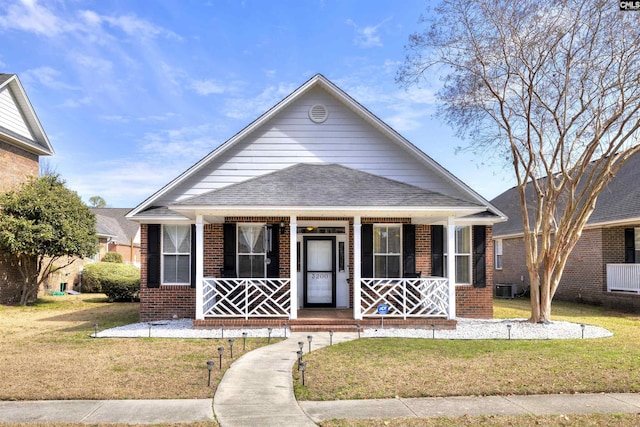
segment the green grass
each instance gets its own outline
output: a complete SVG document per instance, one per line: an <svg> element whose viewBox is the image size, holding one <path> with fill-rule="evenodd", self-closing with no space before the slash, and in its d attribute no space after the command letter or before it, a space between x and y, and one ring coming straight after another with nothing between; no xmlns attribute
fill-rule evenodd
<svg viewBox="0 0 640 427"><path fill-rule="evenodd" d="M640 317L596 307L563 303L554 303L551 319L601 326L614 332L614 337L601 339L545 340L442 340L420 339L362 339L325 348L307 355L306 387L301 387L294 368L296 397L301 400L319 400L476 395L624 392L640 392ZM527 318L529 313L527 300L495 300L495 318Z"/></svg>

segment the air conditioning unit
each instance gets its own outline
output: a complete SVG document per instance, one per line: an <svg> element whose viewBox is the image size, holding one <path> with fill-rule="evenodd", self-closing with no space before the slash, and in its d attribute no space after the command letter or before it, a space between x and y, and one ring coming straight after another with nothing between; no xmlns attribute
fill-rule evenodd
<svg viewBox="0 0 640 427"><path fill-rule="evenodd" d="M495 293L495 297L500 298L514 298L516 294L516 284L494 284Z"/></svg>

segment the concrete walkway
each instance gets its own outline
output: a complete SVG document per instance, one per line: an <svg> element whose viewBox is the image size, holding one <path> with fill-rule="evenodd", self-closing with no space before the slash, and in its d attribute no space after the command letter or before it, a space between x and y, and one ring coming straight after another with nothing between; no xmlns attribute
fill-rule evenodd
<svg viewBox="0 0 640 427"><path fill-rule="evenodd" d="M223 427L251 426L286 426L291 427L316 426L300 407L294 396L291 371L293 364L297 361L298 342L304 342L304 353L308 353L309 345L307 336L312 335L311 350L329 345L329 333L293 333L288 339L269 346L262 347L246 354L232 364L225 374L216 391L214 398L214 410L216 418ZM357 333L336 333L333 337L334 343L357 339Z"/></svg>

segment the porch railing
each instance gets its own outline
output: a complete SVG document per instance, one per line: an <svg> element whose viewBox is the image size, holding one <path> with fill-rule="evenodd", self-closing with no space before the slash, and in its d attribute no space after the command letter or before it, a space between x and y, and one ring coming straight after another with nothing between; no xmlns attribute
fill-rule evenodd
<svg viewBox="0 0 640 427"><path fill-rule="evenodd" d="M271 279L241 279L203 278L203 311L204 317L243 317L247 319L251 317L289 317L291 297L290 292L290 279L275 278Z"/></svg>
<svg viewBox="0 0 640 427"><path fill-rule="evenodd" d="M363 317L379 317L377 310L379 305L386 304L390 307L386 317L401 317L405 319L409 317L442 317L448 315L449 303L448 279L437 277L428 277L426 278L417 278L361 279L361 305Z"/></svg>
<svg viewBox="0 0 640 427"><path fill-rule="evenodd" d="M606 268L607 276L607 292L616 291L629 292L636 293L640 293L640 264L607 264Z"/></svg>

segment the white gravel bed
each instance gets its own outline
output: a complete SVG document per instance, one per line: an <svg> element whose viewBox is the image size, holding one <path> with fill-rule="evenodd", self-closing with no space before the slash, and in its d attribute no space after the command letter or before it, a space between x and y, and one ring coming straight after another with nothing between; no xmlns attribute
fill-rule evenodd
<svg viewBox="0 0 640 427"><path fill-rule="evenodd" d="M459 318L456 330L449 330L433 329L429 326L421 329L403 329L366 327L362 333L362 337L394 337L440 339L567 339L591 338L604 338L614 336L611 332L598 326L586 325L582 328L581 324L562 321L553 321L547 324L532 324L523 319L463 319ZM97 338L118 337L191 338L241 338L244 331L248 337L266 337L270 334L267 328L251 329L220 328L212 329L194 329L192 319L181 319L164 321L136 323L97 332ZM291 331L281 328L272 328L270 336L275 338L289 336Z"/></svg>

